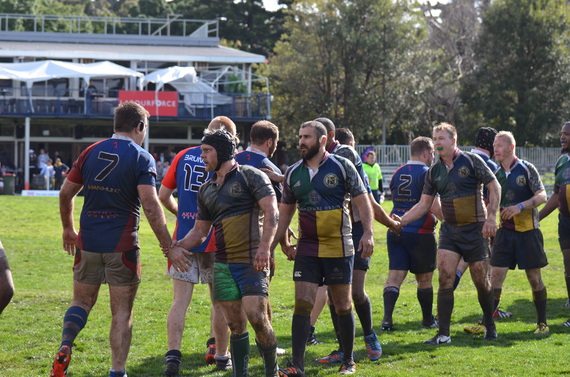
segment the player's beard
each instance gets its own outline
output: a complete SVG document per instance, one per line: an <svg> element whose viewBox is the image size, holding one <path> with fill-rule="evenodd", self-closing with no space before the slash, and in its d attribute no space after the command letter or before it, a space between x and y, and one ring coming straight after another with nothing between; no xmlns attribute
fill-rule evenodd
<svg viewBox="0 0 570 377"><path fill-rule="evenodd" d="M320 147L319 143L315 143L315 144L309 147L305 150L301 149L300 153L303 160L306 161L310 160L318 154Z"/></svg>

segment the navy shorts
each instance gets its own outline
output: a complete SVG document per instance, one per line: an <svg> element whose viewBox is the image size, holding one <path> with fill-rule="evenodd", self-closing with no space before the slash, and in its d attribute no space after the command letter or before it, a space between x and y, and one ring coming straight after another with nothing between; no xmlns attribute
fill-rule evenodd
<svg viewBox="0 0 570 377"><path fill-rule="evenodd" d="M362 250L358 251L357 249L364 232L362 223L359 221L352 224L352 238L355 249L354 264L354 270L362 270L367 271L370 267L370 257L362 258Z"/></svg>
<svg viewBox="0 0 570 377"><path fill-rule="evenodd" d="M351 284L353 272L354 256L334 258L328 258L304 256L297 256L294 263L293 280L314 283L320 285Z"/></svg>
<svg viewBox="0 0 570 377"><path fill-rule="evenodd" d="M420 274L432 272L436 269L436 259L437 251L436 238L434 234L422 234L407 232L402 232L399 236L389 230L387 233L387 244L390 270L400 270L409 271L415 274Z"/></svg>
<svg viewBox="0 0 570 377"><path fill-rule="evenodd" d="M546 255L543 246L543 236L540 230L536 229L524 232L519 232L509 229L500 228L496 233L491 260L491 266L496 267L507 267L514 270L517 265L519 269L542 268L548 264Z"/></svg>
<svg viewBox="0 0 570 377"><path fill-rule="evenodd" d="M450 225L446 222L442 222L439 235L439 249L443 249L453 251L463 256L465 262L471 263L488 259L490 254L489 247L489 239L485 239L482 234L483 222L475 223L463 226L456 226Z"/></svg>
<svg viewBox="0 0 570 377"><path fill-rule="evenodd" d="M559 215L558 231L559 237L559 242L561 250L566 250L570 249L570 218L564 216L560 214Z"/></svg>

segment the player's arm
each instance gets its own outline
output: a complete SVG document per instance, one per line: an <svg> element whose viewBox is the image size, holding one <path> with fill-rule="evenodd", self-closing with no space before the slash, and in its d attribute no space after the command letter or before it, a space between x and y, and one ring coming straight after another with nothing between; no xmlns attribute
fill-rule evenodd
<svg viewBox="0 0 570 377"><path fill-rule="evenodd" d="M417 220L429 212L431 208L435 199L435 195L433 196L426 194L422 194L418 203L412 207L409 211L404 214L400 220L401 227L403 227Z"/></svg>
<svg viewBox="0 0 570 377"><path fill-rule="evenodd" d="M539 206L547 201L546 191L543 189L536 191L532 197L526 200L514 205L504 208L501 212L501 219L511 219L515 215L520 213L524 209L530 208L534 208Z"/></svg>
<svg viewBox="0 0 570 377"><path fill-rule="evenodd" d="M440 200L439 196L436 196L431 207L430 212L434 215L435 215L438 220L443 221L443 216L441 204L441 200Z"/></svg>
<svg viewBox="0 0 570 377"><path fill-rule="evenodd" d="M286 233L288 229L296 209L296 204L289 204L279 203L279 209L278 224L277 228L273 242L271 246L271 250L274 250L278 242L284 238ZM294 260L295 258L296 250L295 246L290 245L285 247L282 244L282 249L283 253L287 256L288 260Z"/></svg>
<svg viewBox="0 0 570 377"><path fill-rule="evenodd" d="M269 178L271 181L281 183L284 181L284 175L277 172L272 169L270 165L259 169L264 172Z"/></svg>
<svg viewBox="0 0 570 377"><path fill-rule="evenodd" d="M172 194L174 191L174 189L171 189L163 185L162 184L159 190L158 197L163 206L170 212L175 215L177 215L178 209L178 203L174 198Z"/></svg>
<svg viewBox="0 0 570 377"><path fill-rule="evenodd" d="M488 194L489 202L487 206L487 217L485 223L484 223L482 232L484 237L488 238L495 235L497 227L496 216L499 206L501 195L501 189L500 185L497 180L498 179L494 179L485 185L488 190Z"/></svg>
<svg viewBox="0 0 570 377"><path fill-rule="evenodd" d="M83 186L72 182L66 179L63 184L59 194L60 215L63 228L62 238L64 250L70 255L75 255L76 242L78 234L75 229L74 224L73 209L74 211L74 198L79 193Z"/></svg>
<svg viewBox="0 0 570 377"><path fill-rule="evenodd" d="M559 207L559 200L558 193L554 192L543 207L539 212L539 220L543 219L549 215L556 209Z"/></svg>
<svg viewBox="0 0 570 377"><path fill-rule="evenodd" d="M279 214L275 195L270 195L264 197L258 201L260 208L264 213L261 239L254 260L254 268L259 271L270 267L270 250L274 240L279 219Z"/></svg>
<svg viewBox="0 0 570 377"><path fill-rule="evenodd" d="M373 215L375 220L379 222L388 228L392 231L398 234L401 230L401 228L398 223L398 222L391 218L384 210L382 206L378 204L371 193L368 193L368 198L373 211Z"/></svg>
<svg viewBox="0 0 570 377"><path fill-rule="evenodd" d="M176 244L186 250L191 249L200 245L205 241L210 231L212 224L210 221L202 220L196 220L193 228L181 239Z"/></svg>
<svg viewBox="0 0 570 377"><path fill-rule="evenodd" d="M366 258L372 255L374 250L373 229L373 212L370 203L369 194L367 193L352 198L353 204L357 206L360 216L363 227L363 234L361 238L360 242L358 246L358 250L362 250L362 258Z"/></svg>

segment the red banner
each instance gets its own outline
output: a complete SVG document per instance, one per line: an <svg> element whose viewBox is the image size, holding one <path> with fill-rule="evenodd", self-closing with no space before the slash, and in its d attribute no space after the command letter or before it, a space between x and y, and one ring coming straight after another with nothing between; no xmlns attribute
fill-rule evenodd
<svg viewBox="0 0 570 377"><path fill-rule="evenodd" d="M146 109L153 116L178 116L178 93L170 91L161 91L157 92L153 91L119 91L119 103L130 101L138 103Z"/></svg>

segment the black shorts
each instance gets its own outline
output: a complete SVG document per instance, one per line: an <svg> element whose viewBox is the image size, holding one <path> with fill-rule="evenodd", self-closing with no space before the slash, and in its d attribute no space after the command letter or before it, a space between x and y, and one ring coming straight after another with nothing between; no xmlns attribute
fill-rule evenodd
<svg viewBox="0 0 570 377"><path fill-rule="evenodd" d="M399 236L389 230L387 233L387 244L389 260L389 270L400 270L409 271L415 274L421 274L435 271L437 248L435 234L422 234L407 232L401 232Z"/></svg>
<svg viewBox="0 0 570 377"><path fill-rule="evenodd" d="M297 256L294 263L293 280L313 283L321 285L352 284L353 266L354 256L334 258L329 258L302 256Z"/></svg>
<svg viewBox="0 0 570 377"><path fill-rule="evenodd" d="M485 260L489 258L489 239L485 239L482 234L483 222L475 223L463 226L456 226L450 225L446 222L442 222L440 229L438 249L443 249L452 251L462 255L465 261L469 263Z"/></svg>
<svg viewBox="0 0 570 377"><path fill-rule="evenodd" d="M352 237L355 250L354 263L354 270L362 270L367 271L370 267L370 257L362 258L362 250L358 251L357 249L363 234L363 226L361 222L352 223Z"/></svg>
<svg viewBox="0 0 570 377"><path fill-rule="evenodd" d="M542 234L540 230L536 229L524 232L519 232L509 229L500 228L497 232L495 238L491 260L491 266L496 267L507 267L514 270L517 265L519 269L542 268L548 264L546 255L544 251Z"/></svg>
<svg viewBox="0 0 570 377"><path fill-rule="evenodd" d="M559 237L559 242L561 250L566 250L570 249L570 218L564 216L560 214L559 215L558 231Z"/></svg>

